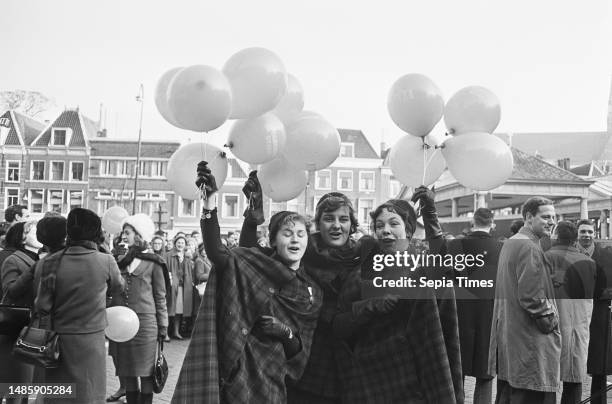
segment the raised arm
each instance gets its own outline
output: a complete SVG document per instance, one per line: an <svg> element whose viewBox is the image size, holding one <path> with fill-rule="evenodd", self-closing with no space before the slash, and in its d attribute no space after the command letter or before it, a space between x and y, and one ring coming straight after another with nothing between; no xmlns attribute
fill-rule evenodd
<svg viewBox="0 0 612 404"><path fill-rule="evenodd" d="M242 190L250 205L245 210L244 215L244 219L240 236L239 246L244 247L253 247L257 246L257 226L261 224L265 221L263 211L263 202L261 186L257 177L257 171L255 170L250 172L249 176Z"/></svg>

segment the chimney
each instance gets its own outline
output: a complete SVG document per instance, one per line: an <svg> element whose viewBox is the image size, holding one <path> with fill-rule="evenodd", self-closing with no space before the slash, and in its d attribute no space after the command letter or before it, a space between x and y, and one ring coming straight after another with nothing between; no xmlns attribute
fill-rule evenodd
<svg viewBox="0 0 612 404"><path fill-rule="evenodd" d="M386 142L385 141L381 141L380 144L380 154L381 158L383 157L385 152L388 150L388 146Z"/></svg>
<svg viewBox="0 0 612 404"><path fill-rule="evenodd" d="M569 170L570 168L570 158L565 158L557 160L557 164L559 168L561 168L565 170Z"/></svg>

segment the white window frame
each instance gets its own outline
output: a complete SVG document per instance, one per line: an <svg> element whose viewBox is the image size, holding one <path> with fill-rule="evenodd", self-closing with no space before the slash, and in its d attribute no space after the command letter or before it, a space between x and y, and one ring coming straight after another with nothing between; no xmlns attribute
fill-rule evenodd
<svg viewBox="0 0 612 404"><path fill-rule="evenodd" d="M338 170L337 173L337 190L342 191L353 191L354 189L354 174L352 170ZM350 173L351 177L351 187L349 188L341 188L341 177L340 177L342 173Z"/></svg>
<svg viewBox="0 0 612 404"><path fill-rule="evenodd" d="M116 166L116 176L119 177L129 177L127 160L112 160L115 162ZM122 173L123 170L126 173Z"/></svg>
<svg viewBox="0 0 612 404"><path fill-rule="evenodd" d="M52 147L68 147L70 144L70 142L73 132L71 128L58 127L56 128L52 128L51 134L50 145ZM65 131L66 133L65 140L65 144L61 145L56 145L55 142L55 132L58 131Z"/></svg>
<svg viewBox="0 0 612 404"><path fill-rule="evenodd" d="M72 181L81 182L85 181L85 163L82 161L70 161L69 168L69 181ZM81 164L83 168L82 173L82 179L74 179L73 176L73 165L75 164Z"/></svg>
<svg viewBox="0 0 612 404"><path fill-rule="evenodd" d="M362 192L371 192L375 191L376 185L376 172L374 171L369 171L365 170L367 171L359 171L359 191ZM372 184L374 186L370 189L362 188L362 175L365 174L372 174Z"/></svg>
<svg viewBox="0 0 612 404"><path fill-rule="evenodd" d="M67 208L72 211L72 198L71 196L73 192L77 192L81 194L81 204L80 208L85 206L85 194L84 190L67 190L67 196L66 194L67 202Z"/></svg>
<svg viewBox="0 0 612 404"><path fill-rule="evenodd" d="M112 175L111 172L111 161L106 159L101 159L97 161L99 161L98 170L98 175L101 177L108 177Z"/></svg>
<svg viewBox="0 0 612 404"><path fill-rule="evenodd" d="M355 144L352 142L341 142L341 146L340 157L349 158L354 158L355 156ZM346 146L350 146L351 153L347 156L342 155L342 148Z"/></svg>
<svg viewBox="0 0 612 404"><path fill-rule="evenodd" d="M4 190L4 195L5 195L4 199L4 203L5 209L10 206L14 205L15 204L19 204L20 200L20 188L16 187L5 187ZM17 196L16 194L17 199L16 203L9 203L9 191L13 191L11 190L16 190L17 192Z"/></svg>
<svg viewBox="0 0 612 404"><path fill-rule="evenodd" d="M320 190L331 190L332 184L332 173L330 169L322 169L324 170L319 170L315 172L315 189ZM319 184L319 177L320 173L322 173L325 172L329 173L329 187L320 187Z"/></svg>
<svg viewBox="0 0 612 404"><path fill-rule="evenodd" d="M370 223L370 219L369 214L372 210L374 210L376 206L376 202L374 198L360 198L357 200L358 214L358 219L359 223L365 224L369 224ZM371 201L371 204L370 211L365 213L364 217L359 217L362 212L362 202L364 201Z"/></svg>
<svg viewBox="0 0 612 404"><path fill-rule="evenodd" d="M44 213L46 204L45 199L45 189L41 188L30 188L32 189L28 189L28 210L32 213ZM32 207L32 196L34 191L40 191L42 198L41 206L42 212L35 212Z"/></svg>
<svg viewBox="0 0 612 404"><path fill-rule="evenodd" d="M179 194L178 199L178 216L181 217L196 217L197 206L197 202L196 200L192 200L194 205L193 206L193 212L191 215L187 215L183 214L184 203L183 199Z"/></svg>
<svg viewBox="0 0 612 404"><path fill-rule="evenodd" d="M63 189L53 189L51 188L46 190L47 195L46 202L47 210L48 212L52 211L51 204L51 192L54 191L59 191L61 192L61 196L60 209L59 213L63 213L64 210L65 194Z"/></svg>
<svg viewBox="0 0 612 404"><path fill-rule="evenodd" d="M229 219L239 218L240 213L240 195L236 193L224 193L222 196L222 217L225 218L231 218ZM234 216L229 216L226 207L226 198L228 197L236 197L236 215Z"/></svg>
<svg viewBox="0 0 612 404"><path fill-rule="evenodd" d="M138 173L139 177L150 177L150 175L147 175L147 169L146 171L148 161L142 160L139 161Z"/></svg>
<svg viewBox="0 0 612 404"><path fill-rule="evenodd" d="M30 171L31 175L30 176L30 180L37 181L43 181L45 180L45 176L46 170L47 164L46 166L47 161L43 160L31 160L30 165ZM33 165L34 167L34 163L39 163L39 162L43 163L43 178L41 179L35 179L34 176L34 170Z"/></svg>
<svg viewBox="0 0 612 404"><path fill-rule="evenodd" d="M50 165L49 177L50 181L65 181L64 176L65 178L65 161L57 160L52 160L51 159L49 167ZM62 178L59 179L53 178L53 163L61 163L62 165Z"/></svg>
<svg viewBox="0 0 612 404"><path fill-rule="evenodd" d="M9 183L19 183L21 178L21 161L19 160L6 160L6 168L5 181ZM11 169L10 164L12 163L17 163L17 172L18 180L9 180L9 173Z"/></svg>

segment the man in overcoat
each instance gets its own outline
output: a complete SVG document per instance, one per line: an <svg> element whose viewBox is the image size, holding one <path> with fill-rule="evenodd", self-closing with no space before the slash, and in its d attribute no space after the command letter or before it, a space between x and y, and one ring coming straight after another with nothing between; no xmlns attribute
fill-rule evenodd
<svg viewBox="0 0 612 404"><path fill-rule="evenodd" d="M551 200L541 197L531 197L522 206L522 213L525 223L518 233L505 242L500 253L491 334L489 370L493 375L497 367L498 383L496 403L555 403L560 377L561 334L558 325L559 319L550 272L544 253L539 243L541 238L550 235L555 223L555 209Z"/></svg>

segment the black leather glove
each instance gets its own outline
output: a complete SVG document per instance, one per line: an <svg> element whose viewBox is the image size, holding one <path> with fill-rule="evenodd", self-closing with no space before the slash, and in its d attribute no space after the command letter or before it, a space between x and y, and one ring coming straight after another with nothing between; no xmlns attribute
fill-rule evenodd
<svg viewBox="0 0 612 404"><path fill-rule="evenodd" d="M433 190L431 190L424 186L420 186L415 191L411 199L413 203L419 202L420 206L420 211L425 229L427 239L438 238L442 236L443 234L441 227L439 223L435 203L435 194Z"/></svg>
<svg viewBox="0 0 612 404"><path fill-rule="evenodd" d="M548 334L554 331L558 327L559 323L559 319L555 312L542 316L534 318L537 326L540 331L545 334Z"/></svg>
<svg viewBox="0 0 612 404"><path fill-rule="evenodd" d="M259 330L262 334L282 340L288 339L293 336L293 333L289 326L283 323L275 317L271 316L267 316L263 315L257 321L255 325Z"/></svg>
<svg viewBox="0 0 612 404"><path fill-rule="evenodd" d="M352 306L354 316L363 319L364 321L368 321L372 318L378 315L386 314L391 312L396 308L399 301L399 296L395 295L388 295L381 298L375 298L354 302Z"/></svg>
<svg viewBox="0 0 612 404"><path fill-rule="evenodd" d="M218 189L215 178L207 164L209 164L205 161L201 161L197 167L197 173L198 177L195 183L198 189L203 189L207 198L212 194L218 191Z"/></svg>
<svg viewBox="0 0 612 404"><path fill-rule="evenodd" d="M263 210L263 202L261 185L257 177L257 170L255 170L250 172L249 176L242 189L243 192L249 202L249 206L245 209L244 214L245 219L251 221L256 225L262 224L265 220Z"/></svg>

